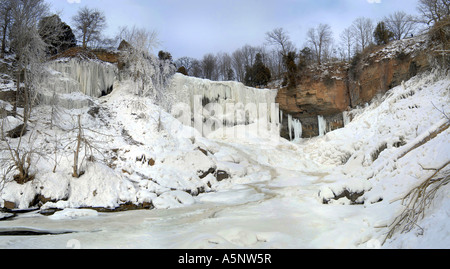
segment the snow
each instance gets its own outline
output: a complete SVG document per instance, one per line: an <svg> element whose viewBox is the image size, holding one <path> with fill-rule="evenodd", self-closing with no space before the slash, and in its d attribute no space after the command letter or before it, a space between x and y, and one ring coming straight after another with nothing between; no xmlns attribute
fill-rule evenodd
<svg viewBox="0 0 450 269"><path fill-rule="evenodd" d="M7 134L6 133L22 124L23 122L23 121L12 116L6 116L6 117L0 120L1 128L3 132L3 134L0 133L0 134L2 137Z"/></svg>
<svg viewBox="0 0 450 269"><path fill-rule="evenodd" d="M62 108L60 125L49 128L50 108L47 104L36 107L30 125L35 131L27 133L22 142L40 149L44 156L35 159L35 180L22 185L11 180L12 174L6 175L9 180L0 185L0 207L13 201L19 209L26 209L38 194L49 199L40 209L62 209L51 216L44 216L36 212L21 214L12 220L0 222L2 230L20 227L47 230L74 230L74 234L20 237L0 236L0 248L64 248L74 245L83 248L450 248L450 228L448 222L450 201L448 185L442 186L431 206L417 225L417 229L407 233L398 233L383 244L389 226L402 210L401 198L434 172L422 168L437 168L450 159L450 130L446 129L419 147L412 148L448 120L439 110L449 111L450 75L441 70L419 75L388 91L385 96L365 107L345 113L345 127L311 139L284 140L277 133L278 116L276 108L247 122L242 114L236 118L226 113L217 118L230 120L230 124L205 133L188 122L184 125L175 112L168 113L149 98L138 97L135 93L136 84L129 80L115 81L112 94L99 98L92 98L93 105L100 108L95 116L88 115L89 107ZM205 97L226 109L226 104L274 103L275 91L247 88L235 82L213 82L175 74L167 87L179 101L185 100L189 111L195 112L194 95ZM64 131L77 127L76 117L80 113L85 135L97 149L92 152L83 150L84 159L80 166L84 174L78 178L71 177L73 161L73 142L77 133ZM154 209L109 213L100 213L90 208L116 208L126 203L138 204L151 203ZM355 203L347 197L334 198L345 190L360 194ZM296 138L301 137L301 125L292 120L290 124ZM220 181L210 171L224 170L230 176ZM57 150L57 167L53 173L55 146ZM202 111L201 116L208 120L215 116Z"/></svg>
<svg viewBox="0 0 450 269"><path fill-rule="evenodd" d="M413 54L424 50L427 46L428 39L427 34L422 34L414 37L395 41L388 44L382 49L370 54L368 58L376 58L375 62L379 62L385 59L391 59L398 56L400 53L404 53L406 55L413 53Z"/></svg>
<svg viewBox="0 0 450 269"><path fill-rule="evenodd" d="M98 216L98 212L94 210L90 209L80 209L66 208L61 211L59 211L50 216L49 217L50 220L62 220L73 219L90 217L94 217Z"/></svg>

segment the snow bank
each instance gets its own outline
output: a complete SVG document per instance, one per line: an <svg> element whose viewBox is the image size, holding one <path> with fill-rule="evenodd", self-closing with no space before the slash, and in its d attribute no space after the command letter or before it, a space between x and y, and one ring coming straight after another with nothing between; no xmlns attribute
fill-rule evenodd
<svg viewBox="0 0 450 269"><path fill-rule="evenodd" d="M330 132L323 136L304 142L301 146L315 162L324 164L324 170L330 172L320 181L328 183L321 186L318 191L318 201L327 201L333 204L349 205L348 195L358 195L356 203L360 203L369 208L375 203L384 209L384 218L381 214L374 226L381 227L388 227L403 207L399 202L409 191L429 177L434 172L426 169L439 167L450 159L450 130L441 127L449 121L441 111L450 111L450 74L445 71L433 71L418 76L387 92L380 102L375 102L363 109L355 112L349 111L355 117L344 128ZM384 237L383 230L379 229L376 239L383 243ZM405 244L392 240L387 243L386 247ZM400 236L398 240L403 241L412 236ZM433 237L434 227L430 232ZM430 208L431 212L438 209Z"/></svg>
<svg viewBox="0 0 450 269"><path fill-rule="evenodd" d="M66 209L54 213L53 215L49 216L49 219L56 220L69 220L79 218L94 217L98 216L98 212L94 210L88 209L78 209L66 208Z"/></svg>

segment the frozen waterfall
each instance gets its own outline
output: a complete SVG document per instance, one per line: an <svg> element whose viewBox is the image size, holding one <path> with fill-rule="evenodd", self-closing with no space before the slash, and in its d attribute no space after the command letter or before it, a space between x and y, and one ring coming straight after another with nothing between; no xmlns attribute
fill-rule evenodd
<svg viewBox="0 0 450 269"><path fill-rule="evenodd" d="M186 125L190 125L194 122L194 127L205 135L205 122L214 122L216 126L212 131L221 127L231 127L237 125L246 125L258 122L258 124L264 123L266 128L279 133L280 123L280 113L278 105L274 102L278 91L267 89L261 89L248 87L241 83L233 81L215 81L185 76L181 74L177 73L173 77L167 91L175 96L175 102L178 104L172 108L172 113Z"/></svg>
<svg viewBox="0 0 450 269"><path fill-rule="evenodd" d="M69 58L52 61L47 63L46 69L39 82L41 89L39 95L41 103L46 104L51 104L54 97L54 93L58 94L59 104L68 108L79 108L90 104L89 97L99 97L112 91L118 70L117 66L113 64L96 60ZM81 98L75 94L74 98L70 97L74 93L82 93L88 97Z"/></svg>

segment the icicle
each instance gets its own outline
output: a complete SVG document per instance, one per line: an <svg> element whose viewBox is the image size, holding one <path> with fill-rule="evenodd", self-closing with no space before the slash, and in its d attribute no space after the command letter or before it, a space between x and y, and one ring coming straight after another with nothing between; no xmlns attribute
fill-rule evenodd
<svg viewBox="0 0 450 269"><path fill-rule="evenodd" d="M324 117L320 115L318 115L318 124L319 132L319 136L322 136L326 134L327 130L327 123Z"/></svg>
<svg viewBox="0 0 450 269"><path fill-rule="evenodd" d="M293 123L292 123L294 130L294 141L299 141L302 137L302 125L299 119L293 119Z"/></svg>
<svg viewBox="0 0 450 269"><path fill-rule="evenodd" d="M288 114L288 126L289 138L292 142L292 115Z"/></svg>
<svg viewBox="0 0 450 269"><path fill-rule="evenodd" d="M284 111L280 110L280 120L279 121L282 126L283 120L283 112Z"/></svg>
<svg viewBox="0 0 450 269"><path fill-rule="evenodd" d="M291 116L293 115L288 114L288 125L289 137L291 141L299 141L302 137L302 125L299 119L296 119ZM294 135L292 138L292 133L294 133Z"/></svg>
<svg viewBox="0 0 450 269"><path fill-rule="evenodd" d="M48 74L43 75L40 82L42 88L51 93L56 92L60 94L67 94L76 92L80 92L92 97L99 97L111 89L115 81L117 71L117 67L112 64L96 61L88 60L71 59L64 61L53 61L48 63Z"/></svg>
<svg viewBox="0 0 450 269"><path fill-rule="evenodd" d="M351 119L350 118L349 112L345 111L343 113L343 121L344 127L346 126L350 123Z"/></svg>

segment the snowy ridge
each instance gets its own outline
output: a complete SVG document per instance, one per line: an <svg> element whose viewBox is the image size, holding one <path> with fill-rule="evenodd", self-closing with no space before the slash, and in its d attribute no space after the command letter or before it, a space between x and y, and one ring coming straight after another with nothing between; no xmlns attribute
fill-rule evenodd
<svg viewBox="0 0 450 269"><path fill-rule="evenodd" d="M417 53L424 50L428 45L428 37L426 34L422 34L415 37L403 39L404 40L398 40L390 43L380 50L375 53L371 53L368 58L376 58L375 62L379 62L385 59L390 59L396 57L401 53L407 55L413 53Z"/></svg>

